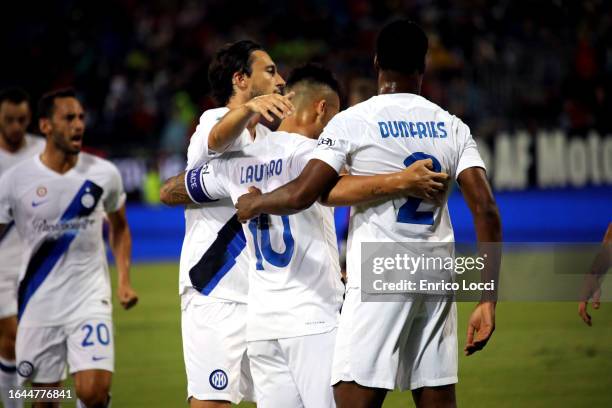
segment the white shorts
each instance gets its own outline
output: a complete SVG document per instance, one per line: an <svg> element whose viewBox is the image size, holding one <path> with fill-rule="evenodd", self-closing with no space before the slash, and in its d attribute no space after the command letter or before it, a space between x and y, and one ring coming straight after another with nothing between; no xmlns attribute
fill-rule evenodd
<svg viewBox="0 0 612 408"><path fill-rule="evenodd" d="M342 309L332 368L332 385L341 381L354 382L366 387L404 390L453 384L457 382L457 361L456 306L454 302L436 297L415 296L410 302L362 302L360 288L348 288Z"/></svg>
<svg viewBox="0 0 612 408"><path fill-rule="evenodd" d="M300 407L311 408L322 408L335 407L332 388L330 384L330 380L333 352L337 329L326 333L274 340L249 341L248 346L248 354L251 361L251 366L257 399L257 408L296 408Z"/></svg>
<svg viewBox="0 0 612 408"><path fill-rule="evenodd" d="M16 349L17 371L22 382L43 383L54 383L66 378L66 360L71 373L93 369L98 369L113 372L114 366L114 346L112 320L108 317L87 319L77 324L72 324L61 326L39 327L18 327L16 343Z"/></svg>
<svg viewBox="0 0 612 408"><path fill-rule="evenodd" d="M247 307L245 303L214 301L194 291L182 295L182 337L184 358L187 376L187 386L188 398L192 397L198 400L222 400L238 404L242 400L255 401L253 387L246 350L246 329Z"/></svg>
<svg viewBox="0 0 612 408"><path fill-rule="evenodd" d="M16 282L8 281L2 281L0 284L0 320L8 317L17 315L17 286ZM0 280L4 278L0 275Z"/></svg>

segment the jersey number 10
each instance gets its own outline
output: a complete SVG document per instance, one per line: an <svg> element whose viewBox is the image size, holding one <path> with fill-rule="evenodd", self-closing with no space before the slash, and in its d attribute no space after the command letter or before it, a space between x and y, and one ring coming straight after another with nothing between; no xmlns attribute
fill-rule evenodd
<svg viewBox="0 0 612 408"><path fill-rule="evenodd" d="M249 229L253 237L257 262L256 263L256 270L264 270L263 263L264 258L270 264L280 268L284 267L288 265L292 257L294 249L294 240L292 235L288 216L281 216L283 227L283 240L285 247L284 252L276 252L272 247L270 242L269 223L270 219L268 214L262 214L256 219L252 219L249 223ZM259 229L260 234L257 233ZM258 234L260 239L258 241Z"/></svg>

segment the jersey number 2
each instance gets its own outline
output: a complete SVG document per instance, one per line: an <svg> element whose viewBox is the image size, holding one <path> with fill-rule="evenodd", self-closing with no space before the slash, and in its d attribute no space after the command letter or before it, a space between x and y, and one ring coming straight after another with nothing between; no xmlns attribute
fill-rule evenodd
<svg viewBox="0 0 612 408"><path fill-rule="evenodd" d="M257 261L256 266L256 270L264 270L263 263L263 258L272 265L279 267L284 267L288 265L292 257L294 249L294 240L291 233L290 225L288 216L281 216L283 227L283 240L285 247L284 252L280 253L275 251L272 247L270 242L269 223L269 215L265 214L261 214L257 219L250 220L249 225L249 230L253 236ZM261 240L258 240L258 228L260 232L259 236Z"/></svg>
<svg viewBox="0 0 612 408"><path fill-rule="evenodd" d="M407 199L405 204L400 207L397 216L397 222L400 223L412 224L433 225L433 211L418 211L418 207L421 205L422 199L411 197ZM433 164L433 171L437 172L441 172L441 163L433 156L423 152L416 152L408 156L404 161L404 165L408 167L418 160L431 159Z"/></svg>

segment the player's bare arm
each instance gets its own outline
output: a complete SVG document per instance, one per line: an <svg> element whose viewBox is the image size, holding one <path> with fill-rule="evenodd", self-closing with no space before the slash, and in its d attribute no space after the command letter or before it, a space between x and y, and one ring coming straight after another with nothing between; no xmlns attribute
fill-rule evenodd
<svg viewBox="0 0 612 408"><path fill-rule="evenodd" d="M472 167L461 172L458 179L464 198L468 205L473 217L478 243L499 243L502 239L502 230L499 212L484 170L478 167ZM489 295L483 297L469 318L466 342L464 353L470 355L484 348L491 337L495 328L495 312L496 302L494 297ZM482 272L482 281L489 281L493 279L498 283L499 270L501 259L501 254L498 248L492 248L487 253L487 260L486 265Z"/></svg>
<svg viewBox="0 0 612 408"><path fill-rule="evenodd" d="M7 225L8 224L0 224L0 237L3 236L4 233L6 229Z"/></svg>
<svg viewBox="0 0 612 408"><path fill-rule="evenodd" d="M160 199L163 204L170 206L174 206L192 204L193 203L189 196L185 186L185 170L177 175L166 180L160 190Z"/></svg>
<svg viewBox="0 0 612 408"><path fill-rule="evenodd" d="M138 296L132 287L130 277L131 255L131 236L126 216L125 204L117 212L108 213L109 227L109 236L110 246L114 256L118 275L118 283L117 296L123 308L127 310L136 305L138 301Z"/></svg>
<svg viewBox="0 0 612 408"><path fill-rule="evenodd" d="M609 268L612 267L612 223L610 223L605 234L601 247L594 260L589 271L585 276L585 280L582 288L581 297L578 307L578 313L587 326L592 326L592 319L588 311L588 304L590 299L592 302L593 309L598 310L600 306L601 288L602 281Z"/></svg>
<svg viewBox="0 0 612 408"><path fill-rule="evenodd" d="M255 97L239 107L230 110L211 130L209 134L208 141L209 149L218 152L224 152L240 135L249 124L249 122L258 121L261 114L267 121L273 122L275 117L282 119L292 114L295 108L291 102L291 100L295 93L291 92L286 95L281 95L276 93Z"/></svg>
<svg viewBox="0 0 612 408"><path fill-rule="evenodd" d="M433 167L431 159L417 161L401 172L371 176L355 176L347 175L341 177L329 193L323 195L320 200L322 204L330 206L340 206L361 204L373 201L403 196L409 196L423 199L432 202L438 202L446 194L448 175L444 173L437 173L432 171Z"/></svg>
<svg viewBox="0 0 612 408"><path fill-rule="evenodd" d="M327 193L336 183L339 177L338 173L326 163L317 159L311 159L296 179L273 191L262 195L256 188L239 198L236 204L238 220L244 222L262 213L277 215L285 215L294 214L309 207L322 195Z"/></svg>
<svg viewBox="0 0 612 408"><path fill-rule="evenodd" d="M262 213L278 215L284 215L293 214L309 207L322 195L324 204L336 206L354 204L400 195L408 195L435 201L441 191L445 189L446 174L431 172L428 167L429 160L414 163L406 170L395 174L353 178L353 176L343 176L344 181L338 182L338 175L332 167L320 160L314 159L309 161L300 175L291 182L267 194L261 194L256 188L240 197L236 205L239 220L243 222L255 217ZM330 192L339 185L340 191Z"/></svg>

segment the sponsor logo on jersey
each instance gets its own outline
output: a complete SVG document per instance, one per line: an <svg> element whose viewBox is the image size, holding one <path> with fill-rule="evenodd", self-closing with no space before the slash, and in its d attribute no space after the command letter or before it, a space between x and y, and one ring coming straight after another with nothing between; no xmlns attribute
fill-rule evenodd
<svg viewBox="0 0 612 408"><path fill-rule="evenodd" d="M32 201L31 205L32 205L33 208L35 208L48 202L50 200L44 200L40 201Z"/></svg>
<svg viewBox="0 0 612 408"><path fill-rule="evenodd" d="M95 219L89 218L83 218L64 222L53 223L49 223L46 219L34 219L33 224L34 230L38 233L49 233L60 234L67 231L78 231L86 229L91 226L95 224Z"/></svg>
<svg viewBox="0 0 612 408"><path fill-rule="evenodd" d="M219 369L213 371L210 375L209 380L210 385L217 390L222 390L226 388L228 384L228 378L226 374L223 370Z"/></svg>
<svg viewBox="0 0 612 408"><path fill-rule="evenodd" d="M28 361L21 361L18 366L17 369L18 374L22 377L27 378L28 378L32 375L34 371L34 367L32 363Z"/></svg>
<svg viewBox="0 0 612 408"><path fill-rule="evenodd" d="M318 146L323 145L330 147L332 147L335 145L335 141L330 138L319 138L318 141Z"/></svg>

